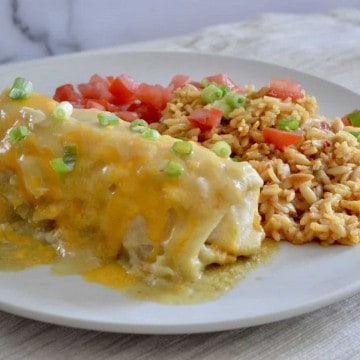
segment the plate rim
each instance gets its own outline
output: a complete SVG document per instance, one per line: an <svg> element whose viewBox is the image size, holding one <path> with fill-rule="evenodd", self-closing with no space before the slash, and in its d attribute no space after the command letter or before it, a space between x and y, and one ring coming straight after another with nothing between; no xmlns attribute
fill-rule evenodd
<svg viewBox="0 0 360 360"><path fill-rule="evenodd" d="M53 325L68 327L70 328L124 334L151 335L174 335L189 334L212 333L222 331L228 331L269 324L291 319L311 313L342 301L355 295L359 292L360 286L360 280L359 283L354 285L349 285L345 290L335 292L329 296L327 295L322 298L318 298L314 302L306 304L297 308L264 315L250 317L245 319L236 319L229 321L217 321L205 323L189 324L170 324L165 325L124 323L116 323L85 319L79 319L43 312L28 310L23 307L19 307L7 304L0 300L0 310L13 315L22 317L29 320L33 320ZM273 318L275 313L276 319Z"/></svg>

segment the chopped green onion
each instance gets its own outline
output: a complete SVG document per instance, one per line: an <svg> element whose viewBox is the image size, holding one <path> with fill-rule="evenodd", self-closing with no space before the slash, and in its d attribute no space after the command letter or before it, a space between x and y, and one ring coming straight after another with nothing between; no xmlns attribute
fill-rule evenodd
<svg viewBox="0 0 360 360"><path fill-rule="evenodd" d="M51 166L57 173L62 174L66 174L71 172L72 170L72 168L65 163L63 159L64 158L55 158L49 161Z"/></svg>
<svg viewBox="0 0 360 360"><path fill-rule="evenodd" d="M210 81L206 78L205 78L201 80L201 84L204 88L208 86L210 83Z"/></svg>
<svg viewBox="0 0 360 360"><path fill-rule="evenodd" d="M156 140L160 138L160 134L157 130L148 128L149 129L147 129L141 133L141 136L147 139L154 140Z"/></svg>
<svg viewBox="0 0 360 360"><path fill-rule="evenodd" d="M358 141L359 143L360 141L360 132L350 132L350 134L352 134Z"/></svg>
<svg viewBox="0 0 360 360"><path fill-rule="evenodd" d="M232 151L230 146L227 142L223 141L219 141L213 145L210 149L217 155L222 158L226 158L230 156Z"/></svg>
<svg viewBox="0 0 360 360"><path fill-rule="evenodd" d="M133 121L132 121L129 127L130 131L138 133L142 133L149 128L148 124L145 120L141 119L137 119Z"/></svg>
<svg viewBox="0 0 360 360"><path fill-rule="evenodd" d="M62 101L64 102L61 102L54 108L53 113L54 117L59 120L65 120L70 118L72 114L73 110L73 106L70 102L66 101Z"/></svg>
<svg viewBox="0 0 360 360"><path fill-rule="evenodd" d="M73 143L66 143L64 146L64 150L65 154L71 154L76 155L77 153L77 145Z"/></svg>
<svg viewBox="0 0 360 360"><path fill-rule="evenodd" d="M32 82L25 79L21 77L17 77L14 82L12 87L9 92L8 96L12 99L25 99L30 97L33 91L33 86Z"/></svg>
<svg viewBox="0 0 360 360"><path fill-rule="evenodd" d="M239 157L235 156L236 157L231 157L231 160L235 162L241 162L241 159Z"/></svg>
<svg viewBox="0 0 360 360"><path fill-rule="evenodd" d="M295 119L283 119L278 122L277 127L282 130L289 131L295 131L299 129L299 121Z"/></svg>
<svg viewBox="0 0 360 360"><path fill-rule="evenodd" d="M208 104L220 99L223 97L223 90L214 84L210 84L203 89L201 93L201 98L204 103Z"/></svg>
<svg viewBox="0 0 360 360"><path fill-rule="evenodd" d="M223 114L223 118L225 119L229 119L229 115L233 110L233 109L228 103L223 100L217 100L212 103L212 107L222 110Z"/></svg>
<svg viewBox="0 0 360 360"><path fill-rule="evenodd" d="M170 160L166 165L164 169L164 172L169 176L173 177L177 177L181 175L184 171L184 168L182 164L176 161Z"/></svg>
<svg viewBox="0 0 360 360"><path fill-rule="evenodd" d="M238 93L234 93L230 92L224 96L224 101L232 107L232 109L235 109L244 106L245 102L245 97L242 95Z"/></svg>
<svg viewBox="0 0 360 360"><path fill-rule="evenodd" d="M29 134L29 129L25 126L18 126L20 127L13 128L9 133L9 142L13 145L15 144L21 140L26 136Z"/></svg>
<svg viewBox="0 0 360 360"><path fill-rule="evenodd" d="M359 126L360 124L360 111L356 111L356 112L351 113L347 115L348 118L352 126Z"/></svg>
<svg viewBox="0 0 360 360"><path fill-rule="evenodd" d="M185 156L192 154L192 146L191 142L187 141L177 141L173 144L172 149L176 155Z"/></svg>
<svg viewBox="0 0 360 360"><path fill-rule="evenodd" d="M103 126L115 125L119 124L120 120L116 115L110 112L101 112L97 114L97 117L100 125Z"/></svg>
<svg viewBox="0 0 360 360"><path fill-rule="evenodd" d="M223 96L230 92L230 88L226 85L222 84L218 85L217 85L220 90L221 88L223 95Z"/></svg>
<svg viewBox="0 0 360 360"><path fill-rule="evenodd" d="M74 168L76 160L77 154L77 148L76 144L70 143L64 145L64 153L63 160L66 165L72 170Z"/></svg>
<svg viewBox="0 0 360 360"><path fill-rule="evenodd" d="M72 172L74 168L76 161L77 153L77 149L76 144L70 143L64 145L64 156L61 158L55 158L51 160L50 159L50 164L55 171L60 174L66 174Z"/></svg>

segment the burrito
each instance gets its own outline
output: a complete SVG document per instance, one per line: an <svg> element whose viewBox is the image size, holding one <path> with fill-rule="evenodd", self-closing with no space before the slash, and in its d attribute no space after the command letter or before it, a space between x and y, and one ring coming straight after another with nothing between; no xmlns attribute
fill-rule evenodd
<svg viewBox="0 0 360 360"><path fill-rule="evenodd" d="M251 256L259 251L264 236L258 212L259 191L264 182L249 163L225 158L194 142L184 141L160 134L141 119L128 123L112 114L92 109L74 109L69 116L59 116L59 103L41 94L33 94L27 98L13 99L6 90L0 98L0 219L3 237L7 236L6 229L18 229L19 236L29 236L52 245L60 258L84 249L102 263L121 262L129 272L141 277L195 280L201 277L203 270L210 264L225 264L235 262L239 256Z"/></svg>

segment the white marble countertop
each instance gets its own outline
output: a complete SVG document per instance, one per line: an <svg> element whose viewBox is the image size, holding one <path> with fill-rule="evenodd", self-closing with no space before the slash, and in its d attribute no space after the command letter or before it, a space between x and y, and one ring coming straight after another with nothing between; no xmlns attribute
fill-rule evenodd
<svg viewBox="0 0 360 360"><path fill-rule="evenodd" d="M115 334L73 329L37 322L0 312L0 359L145 359L305 359L360 359L360 293L350 298L309 314L271 324L236 330L207 334L168 336L155 336ZM348 88L360 94L360 10L343 8L328 12L308 14L266 14L239 22L206 28L189 35L161 40L122 46L118 49L193 51L226 54L278 64L306 72L324 78ZM10 60L11 56L4 56L3 61Z"/></svg>

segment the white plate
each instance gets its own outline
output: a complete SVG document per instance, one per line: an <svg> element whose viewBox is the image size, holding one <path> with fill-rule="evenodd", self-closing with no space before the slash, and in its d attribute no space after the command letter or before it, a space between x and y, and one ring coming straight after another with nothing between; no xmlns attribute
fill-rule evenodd
<svg viewBox="0 0 360 360"><path fill-rule="evenodd" d="M12 313L30 318L58 324L89 329L120 332L159 334L204 332L231 329L261 324L291 317L314 310L349 296L360 290L360 246L352 248L339 246L324 248L317 245L295 246L283 243L279 250L267 264L254 270L231 291L219 299L206 303L191 305L167 305L131 300L122 296L119 292L86 282L77 276L63 277L52 276L46 266L13 273L0 273L0 309ZM359 106L359 96L348 90L320 79L278 66L235 58L186 53L124 53L110 52L80 54L0 67L0 88L10 86L15 76L23 76L33 81L37 91L46 93L51 96L56 86L68 82L77 83L86 81L94 72L103 75L129 73L138 80L166 84L174 74L181 73L190 75L197 80L207 75L226 72L236 81L242 84L264 85L273 77L289 77L300 82L309 93L316 95L321 108L321 113L329 116L342 115Z"/></svg>

